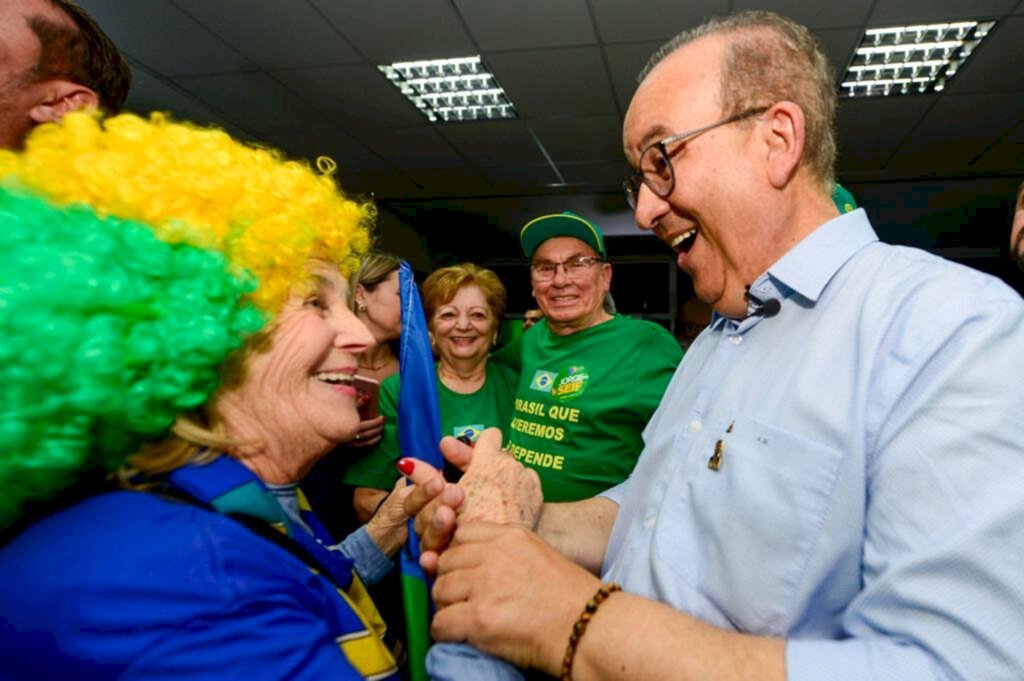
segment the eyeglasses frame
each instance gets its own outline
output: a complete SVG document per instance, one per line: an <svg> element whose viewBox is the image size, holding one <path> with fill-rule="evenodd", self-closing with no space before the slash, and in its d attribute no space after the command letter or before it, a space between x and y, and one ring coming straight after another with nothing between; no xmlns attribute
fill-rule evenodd
<svg viewBox="0 0 1024 681"><path fill-rule="evenodd" d="M634 212L638 203L639 193L642 184L646 184L653 193L660 198L664 198L668 196L674 191L676 179L672 161L672 155L668 153L667 145L682 141L688 141L710 130L767 112L771 107L764 106L748 109L697 129L669 136L647 146L640 155L637 170L627 176L622 183L622 187L627 203ZM657 149L666 160L671 178L667 191L661 193L647 178L640 169L643 165L643 158L653 149Z"/></svg>
<svg viewBox="0 0 1024 681"><path fill-rule="evenodd" d="M546 282L553 281L557 275L559 266L561 266L566 277L571 280L577 281L570 273L565 263L572 261L588 261L585 267L589 268L597 264L606 262L598 256L574 256L559 262L550 262L554 267L551 277L546 279L537 276L534 263L530 263L530 268L531 276L540 282Z"/></svg>

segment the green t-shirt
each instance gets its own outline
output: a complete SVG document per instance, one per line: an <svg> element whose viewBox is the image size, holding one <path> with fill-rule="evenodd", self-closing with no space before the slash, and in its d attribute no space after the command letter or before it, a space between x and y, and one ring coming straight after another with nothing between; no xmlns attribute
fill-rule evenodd
<svg viewBox="0 0 1024 681"><path fill-rule="evenodd" d="M662 327L654 323L617 315L608 321L567 336L556 336L544 320L493 356L492 360L521 370L512 419L505 429L505 446L520 462L537 470L542 482L545 501L576 501L596 495L623 481L631 472L643 447L641 434L660 401L682 355L678 342Z"/></svg>
<svg viewBox="0 0 1024 681"><path fill-rule="evenodd" d="M519 374L511 368L488 362L484 385L472 394L456 393L437 381L442 434L456 436L467 435L475 442L482 429L493 427L505 428L511 419L515 389ZM348 485L390 490L399 476L393 464L403 456L418 456L415 452L402 453L399 442L397 411L400 383L398 373L382 381L380 393L380 412L386 419L380 443L365 455L353 461L346 470L342 481Z"/></svg>

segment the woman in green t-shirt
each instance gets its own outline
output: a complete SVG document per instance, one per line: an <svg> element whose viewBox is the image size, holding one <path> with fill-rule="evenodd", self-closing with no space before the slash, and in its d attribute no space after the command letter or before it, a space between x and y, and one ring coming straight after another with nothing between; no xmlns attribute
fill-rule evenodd
<svg viewBox="0 0 1024 681"><path fill-rule="evenodd" d="M510 422L519 375L511 368L488 363L488 356L497 339L498 329L506 307L506 290L494 272L469 262L436 270L422 284L422 299L435 353L438 357L437 372L442 434L475 440L484 428L493 427L505 428ZM380 412L386 418L381 442L365 456L351 463L344 474L344 483L357 487L354 502L358 516L369 518L398 478L394 463L405 454L401 452L398 438L397 407L400 384L398 375L392 375L381 383Z"/></svg>

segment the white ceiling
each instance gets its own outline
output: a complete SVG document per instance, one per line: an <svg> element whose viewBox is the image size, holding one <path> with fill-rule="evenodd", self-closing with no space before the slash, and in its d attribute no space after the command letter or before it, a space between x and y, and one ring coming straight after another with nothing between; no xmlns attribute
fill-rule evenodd
<svg viewBox="0 0 1024 681"><path fill-rule="evenodd" d="M998 18L992 34L942 94L844 101L839 109L840 178L851 183L1022 173L1024 153L1024 0L689 0L170 0L79 0L124 50L135 68L135 82L128 106L136 111L165 110L188 120L218 124L245 138L267 142L301 156L331 155L338 161L346 188L387 198L475 197L553 193L615 191L627 169L621 155L620 128L638 70L663 40L713 14L751 7L778 10L811 27L841 72L866 26L967 18ZM378 63L409 59L460 56L479 52L506 89L522 118L508 121L430 124L375 68Z"/></svg>

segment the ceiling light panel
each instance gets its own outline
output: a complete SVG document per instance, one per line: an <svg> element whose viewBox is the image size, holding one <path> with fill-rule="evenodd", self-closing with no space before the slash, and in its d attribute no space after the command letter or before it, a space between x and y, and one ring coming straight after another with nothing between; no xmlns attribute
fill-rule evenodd
<svg viewBox="0 0 1024 681"><path fill-rule="evenodd" d="M994 27L996 21L964 21L958 22L886 27L867 30L843 79L840 95L844 98L914 94L941 91Z"/></svg>
<svg viewBox="0 0 1024 681"><path fill-rule="evenodd" d="M432 122L442 121L447 122L517 118L517 114L514 107L495 78L483 65L479 56L397 63L377 66L379 70Z"/></svg>

